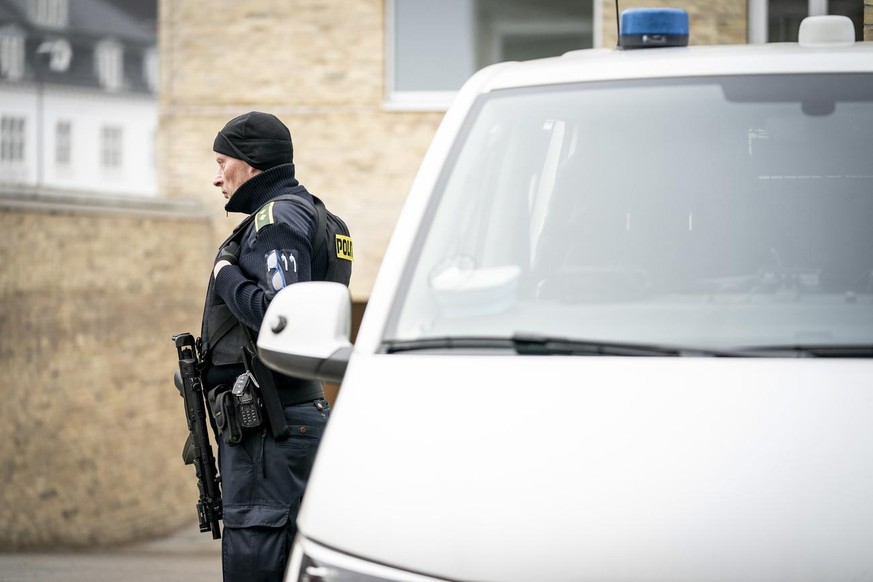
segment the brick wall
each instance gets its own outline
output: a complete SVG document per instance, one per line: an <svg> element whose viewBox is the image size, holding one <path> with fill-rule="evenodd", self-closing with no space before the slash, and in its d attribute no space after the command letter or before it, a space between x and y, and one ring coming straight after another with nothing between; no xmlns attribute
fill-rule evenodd
<svg viewBox="0 0 873 582"><path fill-rule="evenodd" d="M210 183L216 171L212 144L216 133L231 117L254 109L274 113L290 127L295 148L295 161L298 179L348 222L355 242L355 260L351 288L354 299L366 300L399 210L442 114L387 112L382 110L384 75L383 0L296 0L292 2L240 0L187 0L183 2L161 0L159 29L162 82L159 113L161 157L160 189L170 196L196 196L210 206L215 220L214 242L218 244L243 215L224 216L222 196Z"/></svg>
<svg viewBox="0 0 873 582"><path fill-rule="evenodd" d="M169 337L175 332L196 328L211 251L206 246L210 224L205 218L165 211L149 214L128 209L41 205L19 199L15 205L6 193L0 199L0 331L0 393L4 399L0 419L0 550L118 543L152 536L194 521L197 492L192 468L182 465L180 453L186 434L182 402L171 382L177 353Z"/></svg>

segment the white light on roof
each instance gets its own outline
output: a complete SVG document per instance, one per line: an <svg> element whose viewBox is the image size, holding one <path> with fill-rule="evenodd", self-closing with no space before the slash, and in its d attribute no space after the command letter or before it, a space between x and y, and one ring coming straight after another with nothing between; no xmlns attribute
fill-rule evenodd
<svg viewBox="0 0 873 582"><path fill-rule="evenodd" d="M801 23L799 30L798 41L801 46L815 47L828 46L842 46L854 44L855 38L855 31L853 23L849 17L837 15L807 16Z"/></svg>

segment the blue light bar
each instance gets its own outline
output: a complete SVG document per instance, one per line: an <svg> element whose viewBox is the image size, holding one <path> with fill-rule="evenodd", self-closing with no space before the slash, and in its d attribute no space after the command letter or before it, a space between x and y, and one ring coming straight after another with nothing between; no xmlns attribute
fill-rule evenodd
<svg viewBox="0 0 873 582"><path fill-rule="evenodd" d="M624 10L621 15L620 46L627 49L636 48L647 48L681 46L687 46L689 35L689 20L688 13L684 10L672 8L640 8Z"/></svg>

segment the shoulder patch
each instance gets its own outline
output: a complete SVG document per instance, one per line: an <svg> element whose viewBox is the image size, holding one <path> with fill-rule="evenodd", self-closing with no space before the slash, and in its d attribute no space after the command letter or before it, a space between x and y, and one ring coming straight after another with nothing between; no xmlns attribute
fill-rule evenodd
<svg viewBox="0 0 873 582"><path fill-rule="evenodd" d="M255 226L256 232L259 232L263 227L274 223L273 208L274 202L270 202L263 206L257 213L255 219Z"/></svg>
<svg viewBox="0 0 873 582"><path fill-rule="evenodd" d="M335 238L336 258L353 261L353 249L351 237L338 234L336 234Z"/></svg>

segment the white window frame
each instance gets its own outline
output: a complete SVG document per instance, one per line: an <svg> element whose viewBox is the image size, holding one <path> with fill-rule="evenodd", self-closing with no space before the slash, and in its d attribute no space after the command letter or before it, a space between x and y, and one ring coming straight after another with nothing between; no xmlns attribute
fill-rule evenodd
<svg viewBox="0 0 873 582"><path fill-rule="evenodd" d="M603 48L604 28L605 24L603 21L603 4L601 0L592 0L593 7L592 22L593 29L592 32L593 48Z"/></svg>
<svg viewBox="0 0 873 582"><path fill-rule="evenodd" d="M748 42L751 44L766 44L768 40L769 0L748 0ZM807 12L809 16L828 15L828 0L807 0Z"/></svg>
<svg viewBox="0 0 873 582"><path fill-rule="evenodd" d="M49 57L49 67L51 71L63 73L69 69L72 57L72 47L67 39L57 38L44 41L40 45L37 50L37 54L47 54Z"/></svg>
<svg viewBox="0 0 873 582"><path fill-rule="evenodd" d="M384 15L385 29L385 61L384 72L385 92L382 107L385 111L425 111L444 112L457 94L457 90L447 91L405 91L396 89L395 68L395 53L397 34L395 29L396 17L396 0L385 0L385 11ZM593 12L592 17L593 29L592 33L593 41L593 47L601 47L603 40L602 21L603 9L601 0L592 0ZM525 31L531 33L554 30L552 28L531 27ZM518 28L511 30L507 28L498 32L518 32Z"/></svg>
<svg viewBox="0 0 873 582"><path fill-rule="evenodd" d="M0 77L12 81L17 81L23 79L25 68L25 34L23 30L17 26L13 25L10 25L0 28Z"/></svg>
<svg viewBox="0 0 873 582"><path fill-rule="evenodd" d="M119 125L103 125L100 131L100 162L101 168L105 171L116 172L122 169L123 163L123 127Z"/></svg>
<svg viewBox="0 0 873 582"><path fill-rule="evenodd" d="M123 46L118 42L113 39L105 39L96 44L94 55L94 64L97 75L101 85L108 91L114 91L118 90L122 87L123 75Z"/></svg>
<svg viewBox="0 0 873 582"><path fill-rule="evenodd" d="M404 91L396 89L395 68L395 50L397 35L395 28L396 14L396 0L385 0L385 31L386 35L385 62L385 94L383 102L383 110L390 111L445 111L458 91Z"/></svg>
<svg viewBox="0 0 873 582"><path fill-rule="evenodd" d="M65 119L63 120L58 120L55 125L55 163L56 167L65 169L71 167L72 163L72 122Z"/></svg>
<svg viewBox="0 0 873 582"><path fill-rule="evenodd" d="M31 20L38 25L53 28L63 28L67 26L68 22L68 0L29 0L30 12Z"/></svg>
<svg viewBox="0 0 873 582"><path fill-rule="evenodd" d="M143 68L144 80L147 86L152 93L157 93L159 88L159 55L156 47L151 47L143 54Z"/></svg>
<svg viewBox="0 0 873 582"><path fill-rule="evenodd" d="M0 118L0 166L7 168L17 168L21 167L25 164L27 155L26 140L27 142L27 120L24 116L18 115L2 115Z"/></svg>

